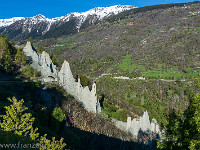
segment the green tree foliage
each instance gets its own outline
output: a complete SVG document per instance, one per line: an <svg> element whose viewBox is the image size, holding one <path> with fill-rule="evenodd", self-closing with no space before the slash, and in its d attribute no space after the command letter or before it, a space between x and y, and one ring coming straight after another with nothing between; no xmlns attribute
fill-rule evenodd
<svg viewBox="0 0 200 150"><path fill-rule="evenodd" d="M7 131L12 132L15 134L22 136L27 136L34 140L39 136L39 133L36 133L37 129L38 130L37 128L33 129L33 125L35 118L29 113L24 113L28 108L23 105L24 101L22 100L19 101L19 103L15 97L11 98L13 99L8 98L8 100L13 104L9 106L5 106L6 112L6 114L1 116L3 118L3 122L0 123L0 126L3 131Z"/></svg>
<svg viewBox="0 0 200 150"><path fill-rule="evenodd" d="M40 76L39 75L39 72L31 67L30 65L27 65L22 68L22 73L25 78L36 77Z"/></svg>
<svg viewBox="0 0 200 150"><path fill-rule="evenodd" d="M190 127L195 127L196 134L195 135L195 136L191 138L190 144L189 148L192 149L200 149L200 93L198 93L194 98L192 104L192 112L194 112L194 115L192 119L192 122L194 125Z"/></svg>
<svg viewBox="0 0 200 150"><path fill-rule="evenodd" d="M40 140L39 145L45 145L45 146L40 148L40 150L47 150L45 149L52 150L62 150L66 145L67 144L63 143L64 138L62 138L58 141L55 140L55 137L52 137L52 140L49 140L46 138L47 134L43 135L45 136L41 136Z"/></svg>
<svg viewBox="0 0 200 150"><path fill-rule="evenodd" d="M22 142L27 143L31 141L35 141L38 145L44 146L39 149L43 150L45 149L58 150L62 150L66 145L63 141L64 139L62 138L58 141L55 140L55 137L52 138L52 140L49 140L45 137L47 136L46 134L43 136L39 137L39 133L37 133L38 128L33 129L33 124L35 119L36 118L32 117L31 113L25 113L25 112L28 108L23 105L24 101L22 100L18 101L14 96L12 99L8 98L8 99L12 104L9 106L5 106L6 112L6 114L0 116L4 119L2 120L4 121L0 122L0 132L5 132L8 134L4 134L4 138L0 142L4 142L4 140L9 138L9 141L13 141L12 139L13 134L16 135L17 135L21 138L18 138L18 142ZM2 133L0 134L1 135L2 135ZM23 142L22 140L23 138Z"/></svg>
<svg viewBox="0 0 200 150"><path fill-rule="evenodd" d="M26 64L27 58L25 54L24 53L21 48L17 49L13 46L13 45L9 40L7 36L2 35L0 38L0 67L7 72L11 72L15 71L19 68L24 66Z"/></svg>
<svg viewBox="0 0 200 150"><path fill-rule="evenodd" d="M66 117L64 113L63 113L61 108L60 107L56 107L53 112L52 115L52 116L60 122L61 122L66 119Z"/></svg>
<svg viewBox="0 0 200 150"><path fill-rule="evenodd" d="M8 72L13 70L14 61L15 55L17 51L15 47L14 48L12 44L6 36L1 36L0 39L0 67L7 71L8 71Z"/></svg>
<svg viewBox="0 0 200 150"><path fill-rule="evenodd" d="M177 115L175 111L174 110L169 113L168 118L168 123L166 127L166 133L163 138L162 142L158 142L158 144L157 148L160 149L169 149L174 150L172 149L177 149L188 150L186 149L196 150L200 149L200 93L197 93L190 101L190 103L188 107L184 112L183 114Z"/></svg>
<svg viewBox="0 0 200 150"><path fill-rule="evenodd" d="M81 74L76 74L75 77L76 81L78 81L78 77L80 77L80 81L82 86L85 87L86 86L90 86L91 84L91 82L85 75Z"/></svg>
<svg viewBox="0 0 200 150"><path fill-rule="evenodd" d="M5 35L3 33L0 37L3 38L5 38Z"/></svg>
<svg viewBox="0 0 200 150"><path fill-rule="evenodd" d="M33 38L31 36L29 39L29 43L30 41L33 46Z"/></svg>
<svg viewBox="0 0 200 150"><path fill-rule="evenodd" d="M15 61L14 61L17 66L21 67L25 65L27 61L27 57L24 53L20 47L17 51L17 52L15 56Z"/></svg>
<svg viewBox="0 0 200 150"><path fill-rule="evenodd" d="M51 123L51 127L55 130L58 131L60 126L60 123L64 120L66 120L66 117L64 113L63 113L61 108L59 107L55 107L52 113Z"/></svg>
<svg viewBox="0 0 200 150"><path fill-rule="evenodd" d="M38 46L38 52L41 54L44 50L45 52L45 48L43 46L39 45Z"/></svg>
<svg viewBox="0 0 200 150"><path fill-rule="evenodd" d="M14 73L20 70L24 76L24 77L28 78L33 77L31 76L38 77L39 75L39 73L30 66L28 65L26 65L27 60L27 56L24 53L21 48L16 49L13 45L9 40L7 36L2 35L0 38L0 69L4 70L5 71L10 73Z"/></svg>
<svg viewBox="0 0 200 150"><path fill-rule="evenodd" d="M55 57L52 53L50 57L54 65L58 65L56 57Z"/></svg>

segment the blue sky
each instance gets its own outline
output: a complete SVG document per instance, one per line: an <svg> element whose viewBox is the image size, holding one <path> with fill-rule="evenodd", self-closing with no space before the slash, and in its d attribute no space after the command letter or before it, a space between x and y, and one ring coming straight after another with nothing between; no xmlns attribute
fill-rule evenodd
<svg viewBox="0 0 200 150"><path fill-rule="evenodd" d="M58 17L63 16L71 12L82 12L86 11L95 7L102 7L116 5L120 4L121 5L132 5L140 7L145 6L160 4L175 3L191 2L194 0L2 0L0 6L0 19L12 18L13 17L30 17L34 16L38 14L42 14L47 17L50 18Z"/></svg>

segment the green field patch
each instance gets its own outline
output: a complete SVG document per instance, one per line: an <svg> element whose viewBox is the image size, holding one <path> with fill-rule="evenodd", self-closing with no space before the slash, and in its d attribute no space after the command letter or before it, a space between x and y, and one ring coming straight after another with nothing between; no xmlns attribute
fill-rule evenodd
<svg viewBox="0 0 200 150"><path fill-rule="evenodd" d="M179 70L179 68L177 67L173 67L167 70L168 71L158 70L150 70L146 72L144 72L143 71L142 76L146 78L163 79L193 79L197 77L200 72L200 69L196 68L198 69L188 68L183 70Z"/></svg>
<svg viewBox="0 0 200 150"><path fill-rule="evenodd" d="M189 33L196 32L200 32L200 26L198 27L197 27L194 29L189 29L188 33L189 31Z"/></svg>
<svg viewBox="0 0 200 150"><path fill-rule="evenodd" d="M158 64L151 69L153 70L149 70L145 69L148 68L148 64L144 65L139 65L135 63L132 62L132 55L128 54L127 55L126 54L122 60L121 58L121 63L117 65L119 68L125 71L128 71L129 73L133 73L134 70L139 70L142 72L141 76L146 78L153 79L168 79L172 80L181 79L192 79L196 78L199 74L200 73L200 69L198 68L191 68L181 69L177 66L172 67L169 69L162 69L166 67L165 66L164 64Z"/></svg>
<svg viewBox="0 0 200 150"><path fill-rule="evenodd" d="M121 58L121 62L122 63L118 64L118 67L124 70L125 71L130 71L128 72L132 73L134 69L138 69L139 70L144 71L147 69L142 65L138 65L131 62L131 59L132 55L128 54L122 59Z"/></svg>

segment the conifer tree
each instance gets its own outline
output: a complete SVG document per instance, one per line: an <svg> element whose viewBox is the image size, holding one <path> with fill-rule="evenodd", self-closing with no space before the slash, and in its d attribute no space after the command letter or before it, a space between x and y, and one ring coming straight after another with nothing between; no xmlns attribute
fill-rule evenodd
<svg viewBox="0 0 200 150"><path fill-rule="evenodd" d="M14 97L12 99L8 98L8 99L12 104L9 106L5 106L6 112L6 114L0 116L1 118L2 116L3 120L4 121L0 122L0 132L3 132L1 131L8 133L5 135L9 137L9 141L12 141L13 136L13 134L19 136L18 142L21 142L30 143L30 141L35 141L40 148L38 149L43 150L50 150L48 149L55 150L62 150L66 145L63 141L64 139L62 138L58 141L55 140L55 137L52 138L52 140L49 140L45 137L47 136L46 134L43 136L39 137L39 133L37 133L38 128L33 129L33 124L35 119L36 118L32 117L31 113L27 113L25 112L28 108L23 105L24 102L23 99L19 101ZM12 135L12 136L10 136L8 135Z"/></svg>
<svg viewBox="0 0 200 150"><path fill-rule="evenodd" d="M15 61L14 61L16 65L21 67L22 66L26 64L27 58L27 57L24 53L21 48L18 48L17 52L15 56Z"/></svg>
<svg viewBox="0 0 200 150"><path fill-rule="evenodd" d="M8 36L3 37L5 36L1 36L0 39L0 65L4 70L8 71L8 72L13 70L12 67L13 69L14 61L14 57L16 53L16 51L17 51L15 47L12 46L12 44L7 37Z"/></svg>
<svg viewBox="0 0 200 150"><path fill-rule="evenodd" d="M188 150L188 149L193 150L199 150L200 148L200 93L197 93L190 101L190 103L187 109L186 109L182 115L177 115L174 110L169 114L168 119L168 123L166 127L166 132L164 136L163 134L162 140L158 143L157 148L167 150L171 149L171 150L175 149Z"/></svg>
<svg viewBox="0 0 200 150"><path fill-rule="evenodd" d="M14 96L12 99L8 98L8 100L13 104L9 106L5 106L6 112L6 114L1 116L3 118L3 122L1 124L0 122L0 126L3 131L6 131L15 132L13 133L22 136L27 136L29 135L32 140L35 140L39 135L40 134L35 132L39 129L33 129L33 125L35 118L29 113L25 113L25 112L28 108L23 105L24 101L23 99L18 102L16 98Z"/></svg>

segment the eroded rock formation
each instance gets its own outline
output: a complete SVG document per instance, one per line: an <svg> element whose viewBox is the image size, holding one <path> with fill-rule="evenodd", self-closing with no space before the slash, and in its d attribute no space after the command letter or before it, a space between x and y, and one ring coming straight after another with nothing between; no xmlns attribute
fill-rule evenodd
<svg viewBox="0 0 200 150"><path fill-rule="evenodd" d="M147 134L152 135L150 134L158 135L158 137L161 135L160 128L159 124L157 123L156 119L152 119L152 122L150 123L148 112L146 112L148 111L144 112L143 116L142 116L139 118L135 118L132 120L131 121L131 117L127 117L127 122L125 122L114 120L113 121L117 127L124 131L130 132L134 137L135 138L137 139L140 132L141 133Z"/></svg>
<svg viewBox="0 0 200 150"><path fill-rule="evenodd" d="M23 50L28 57L29 58L29 62L32 67L40 72L43 80L45 82L54 82L58 84L63 87L66 91L67 92L73 96L79 101L81 102L86 109L87 110L91 112L98 113L101 111L100 105L96 95L96 83L93 83L91 92L88 86L84 87L82 86L80 82L80 78L78 78L78 82L76 82L74 78L70 68L69 63L65 60L62 66L60 71L58 71L50 58L49 54L44 51L43 52L43 53L38 55L33 47L30 42L27 42L27 43Z"/></svg>

